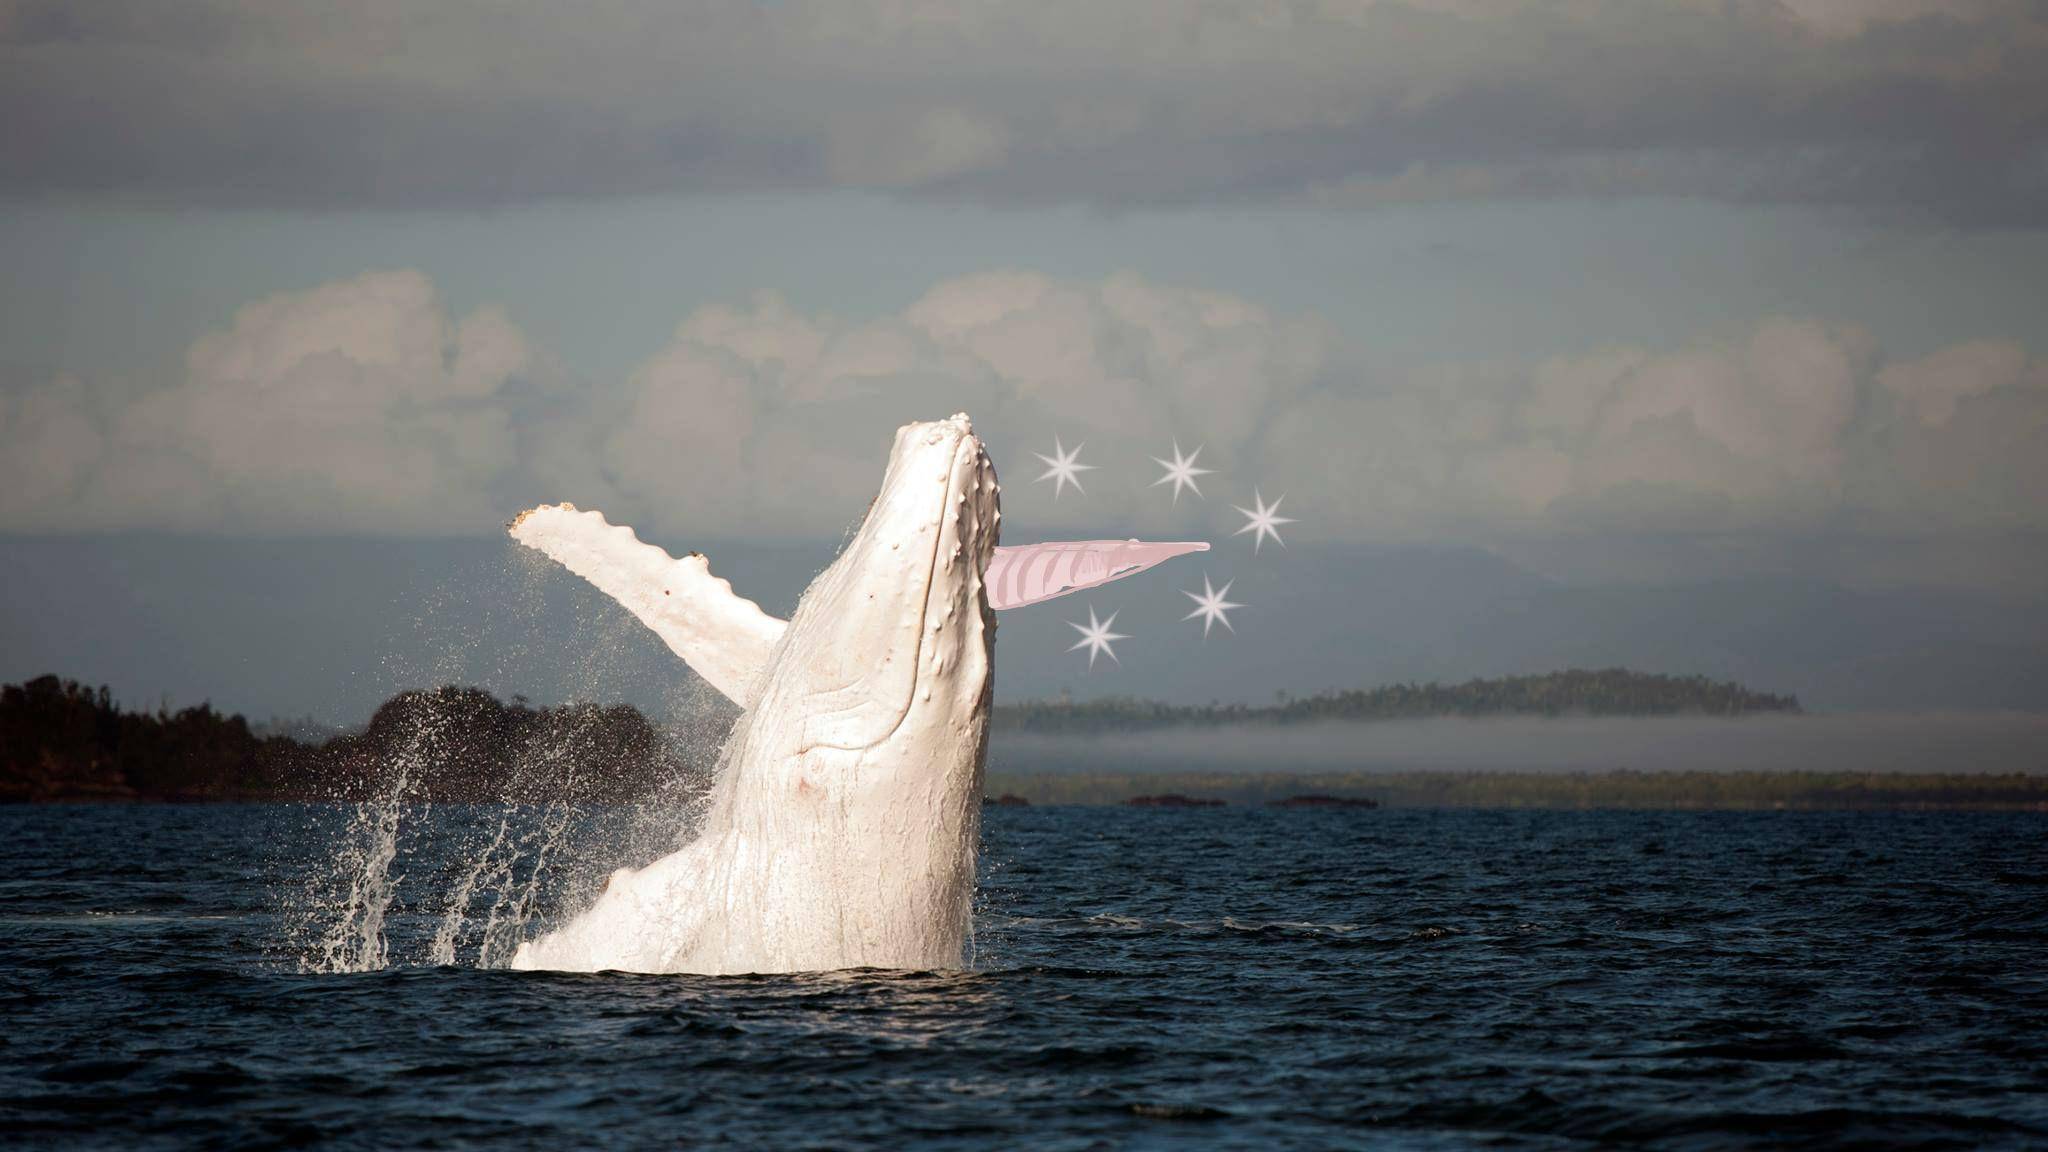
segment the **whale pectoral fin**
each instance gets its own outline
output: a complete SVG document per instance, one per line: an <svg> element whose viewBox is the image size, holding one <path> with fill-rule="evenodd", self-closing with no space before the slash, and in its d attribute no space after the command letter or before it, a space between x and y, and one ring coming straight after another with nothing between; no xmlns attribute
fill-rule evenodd
<svg viewBox="0 0 2048 1152"><path fill-rule="evenodd" d="M768 663L788 624L763 612L756 603L736 595L727 581L711 575L705 558L695 553L677 560L658 547L640 541L630 527L609 524L601 514L565 504L540 506L521 513L508 527L511 538L552 558L622 604L710 685L743 707L749 705L748 693Z"/></svg>

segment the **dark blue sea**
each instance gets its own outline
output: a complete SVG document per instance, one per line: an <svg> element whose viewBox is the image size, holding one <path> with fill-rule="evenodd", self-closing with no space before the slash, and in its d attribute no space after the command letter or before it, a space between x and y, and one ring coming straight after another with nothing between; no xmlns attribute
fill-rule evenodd
<svg viewBox="0 0 2048 1152"><path fill-rule="evenodd" d="M1105 1148L2048 1147L2048 818L2038 814L1718 814L1049 808L989 809L975 970L938 973L868 971L732 978L516 973L418 962L434 920L420 877L461 870L422 838L395 859L387 969L340 974L305 973L304 869L317 867L336 826L296 807L18 807L0 811L0 1141L21 1148Z"/></svg>

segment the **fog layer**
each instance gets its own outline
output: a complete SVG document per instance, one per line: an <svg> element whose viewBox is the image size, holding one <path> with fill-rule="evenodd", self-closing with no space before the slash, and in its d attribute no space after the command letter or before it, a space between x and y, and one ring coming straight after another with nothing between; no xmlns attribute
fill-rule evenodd
<svg viewBox="0 0 2048 1152"><path fill-rule="evenodd" d="M2003 773L2048 771L2048 715L2012 713L1932 713L1759 717L1429 719L1362 723L1172 729L1088 736L1005 733L994 738L990 759L991 772L1104 771L1597 771L1813 771Z"/></svg>

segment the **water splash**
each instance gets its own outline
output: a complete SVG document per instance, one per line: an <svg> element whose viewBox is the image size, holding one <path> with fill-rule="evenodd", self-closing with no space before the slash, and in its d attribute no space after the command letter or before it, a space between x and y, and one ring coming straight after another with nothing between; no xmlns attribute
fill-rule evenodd
<svg viewBox="0 0 2048 1152"><path fill-rule="evenodd" d="M286 954L302 971L359 972L412 964L504 967L520 944L562 907L586 904L617 867L658 858L690 838L701 813L704 779L675 760L675 775L657 781L650 795L635 803L578 802L579 781L591 774L593 762L572 721L541 732L511 761L509 774L493 786L505 799L486 803L430 802L436 758L450 754L441 717L421 708L417 731L384 763L365 769L391 776L374 796L337 809L316 810L303 846L310 859L288 861L299 882L285 893L290 928Z"/></svg>
<svg viewBox="0 0 2048 1152"><path fill-rule="evenodd" d="M305 972L349 973L412 965L498 967L560 908L586 904L615 868L660 857L691 837L701 814L705 761L722 741L731 713L709 704L701 685L679 687L669 711L681 723L662 734L668 745L653 763L670 765L638 802L578 803L579 790L616 799L617 785L596 766L607 763L590 708L544 711L508 763L478 776L463 760L473 756L473 694L416 691L372 725L378 740L364 745L363 779L377 781L374 794L308 810L307 828L278 845L279 901L285 924L280 960ZM414 626L435 636L443 655L418 668L387 660L387 673L395 683L473 681L465 619L477 613L478 601L443 588L427 597ZM599 601L570 650L553 653L595 694L611 678L610 654L624 649L638 624ZM549 565L532 563L521 548L512 554L524 593L485 602L485 612L540 613L539 585L556 577ZM449 781L493 800L466 804L448 793Z"/></svg>
<svg viewBox="0 0 2048 1152"><path fill-rule="evenodd" d="M531 849L532 861L523 884L512 884L514 858L508 860L505 872L506 883L498 889L485 924L477 955L477 967L502 967L506 965L539 910L543 882L547 878L549 855L562 845L574 815L573 806L553 802L542 814L540 828L521 838L521 850Z"/></svg>
<svg viewBox="0 0 2048 1152"><path fill-rule="evenodd" d="M580 805L569 798L592 769L574 712L557 724L543 724L511 762L511 772L495 786L508 799L490 803L428 802L438 761L460 752L450 714L464 703L461 694L421 694L410 702L394 752L364 770L391 778L376 795L312 821L313 861L293 864L310 872L295 898L289 953L302 971L350 974L406 965L501 967L560 910L587 906L617 867L664 857L694 838L708 806L707 780L680 756L669 761L679 770L655 780L649 796L633 804ZM406 869L408 860L432 860L430 867ZM702 724L690 730L702 738L711 731Z"/></svg>
<svg viewBox="0 0 2048 1152"><path fill-rule="evenodd" d="M470 903L481 884L484 891L496 890L508 879L515 856L502 854L511 826L510 812L501 815L493 840L472 862L450 895L447 907L429 951L429 963L436 966L450 966L456 963L456 945L466 921Z"/></svg>
<svg viewBox="0 0 2048 1152"><path fill-rule="evenodd" d="M336 874L347 879L347 891L312 952L301 965L310 971L332 973L371 971L385 967L388 957L385 920L397 888L390 868L397 855L400 814L409 784L408 775L401 770L387 794L356 805L336 861ZM309 907L318 908L324 904L320 891L324 877L317 876L309 883Z"/></svg>

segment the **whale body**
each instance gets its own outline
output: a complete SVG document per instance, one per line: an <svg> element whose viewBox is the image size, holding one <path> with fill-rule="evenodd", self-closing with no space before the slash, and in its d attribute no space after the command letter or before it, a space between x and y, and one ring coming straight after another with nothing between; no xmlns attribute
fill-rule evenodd
<svg viewBox="0 0 2048 1152"><path fill-rule="evenodd" d="M551 932L521 944L510 963L520 969L719 973L806 971L861 967L940 969L960 966L968 943L993 674L994 610L1105 583L1206 545L1103 541L1053 543L997 552L1000 493L990 460L965 414L899 429L879 495L852 541L805 592L791 621L777 620L712 575L701 554L676 559L595 513L557 504L528 510L509 526L514 539L549 555L623 604L713 687L742 705L696 840L645 867L615 871L592 906Z"/></svg>
<svg viewBox="0 0 2048 1152"><path fill-rule="evenodd" d="M616 535L607 581L632 585L629 609L683 598L666 627L686 626L684 659L749 706L734 728L699 838L643 869L617 871L591 908L515 952L513 968L718 973L799 971L860 967L929 969L959 967L968 938L992 680L994 621L981 581L998 533L999 503L995 471L965 415L899 430L880 494L850 544L812 584L779 637L771 619L710 576L699 556L661 566L653 548ZM743 688L737 681L756 658L766 662Z"/></svg>

